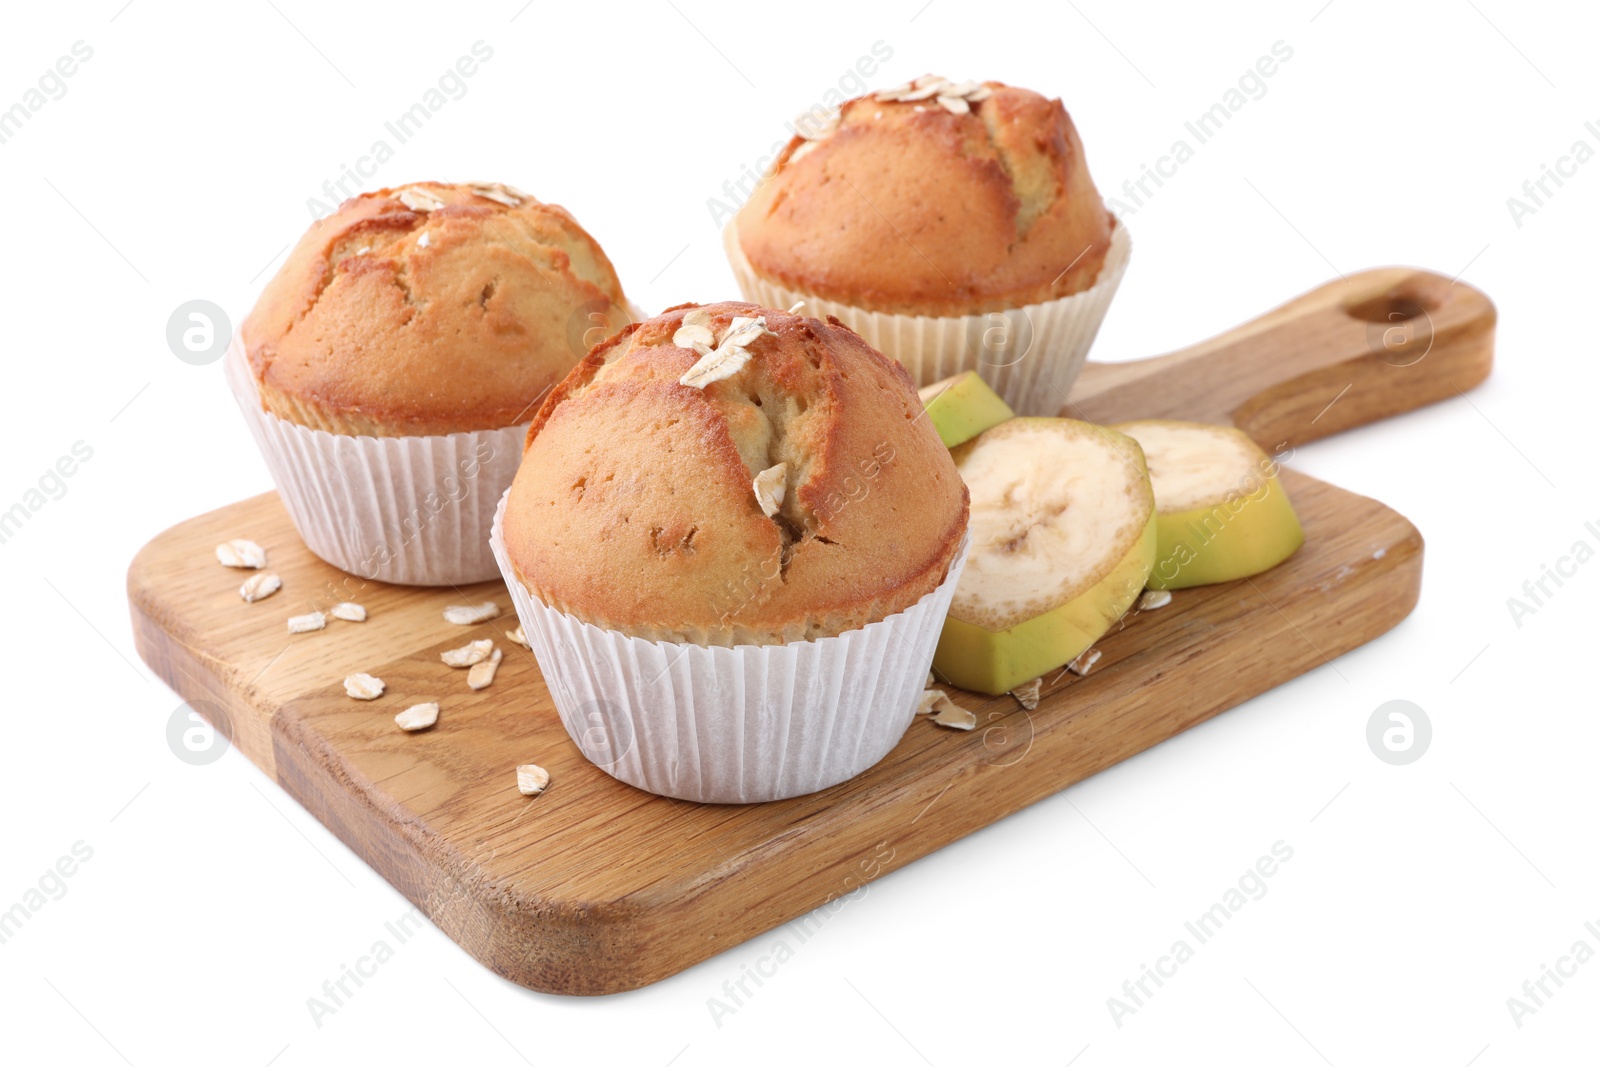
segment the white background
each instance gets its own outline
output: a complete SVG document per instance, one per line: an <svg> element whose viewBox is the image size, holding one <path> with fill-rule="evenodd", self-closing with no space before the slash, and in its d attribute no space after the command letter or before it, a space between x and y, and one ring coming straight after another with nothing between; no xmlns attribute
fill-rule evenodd
<svg viewBox="0 0 1600 1067"><path fill-rule="evenodd" d="M1581 138L1600 149L1593 10L1499 0L1303 0L1219 5L930 3L788 5L655 0L630 6L502 3L100 2L12 10L0 42L0 108L12 104L79 39L94 55L0 152L6 345L0 511L81 439L94 455L0 552L8 688L0 753L0 910L11 906L80 840L94 855L0 952L0 1056L9 1062L302 1064L347 1062L1018 1063L1496 1064L1593 1061L1600 961L1586 965L1518 1028L1505 1002L1581 938L1600 951L1600 866L1594 857L1596 561L1517 627L1505 602L1600 521L1594 465L1596 231L1600 162L1588 163L1519 227L1506 201ZM1280 39L1294 57L1150 202L1129 216L1135 259L1096 348L1101 360L1147 356L1202 339L1343 272L1396 262L1427 267L1485 289L1501 308L1496 374L1470 396L1298 451L1297 468L1394 505L1428 537L1424 598L1411 619L1377 642L871 885L719 1026L707 1002L788 934L776 930L643 991L591 1001L538 995L500 981L430 926L319 1029L305 1003L407 908L406 901L237 753L200 769L173 758L163 732L177 700L133 654L122 577L136 548L170 524L270 487L216 365L185 365L166 348L165 321L180 302L204 297L242 318L283 250L311 221L306 204L480 39L494 56L373 181L498 178L570 208L609 250L631 295L648 308L734 294L707 204L879 40L893 50L876 87L928 72L1003 80L1062 97L1079 126L1100 189L1114 196ZM1114 1023L1106 1003L1280 839L1295 851L1254 901L1135 1014ZM1368 715L1395 697L1417 702L1434 723L1431 750L1405 768L1380 763L1364 741Z"/></svg>

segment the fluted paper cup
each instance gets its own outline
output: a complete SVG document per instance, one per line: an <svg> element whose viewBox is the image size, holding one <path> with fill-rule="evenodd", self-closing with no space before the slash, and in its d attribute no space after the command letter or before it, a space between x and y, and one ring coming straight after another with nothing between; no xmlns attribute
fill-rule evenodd
<svg viewBox="0 0 1600 1067"><path fill-rule="evenodd" d="M527 425L487 431L425 436L378 437L334 434L290 423L264 409L237 334L224 360L228 380L299 535L314 554L342 570L367 579L406 585L459 585L492 579L500 573L488 543L497 502L511 483L521 458Z"/></svg>
<svg viewBox="0 0 1600 1067"><path fill-rule="evenodd" d="M974 369L1018 415L1057 415L1064 405L1128 265L1132 240L1121 221L1114 225L1111 244L1095 284L1085 291L1050 301L978 315L938 317L891 314L867 310L829 300L761 278L749 265L737 240L736 223L732 220L724 230L724 249L744 300L770 307L785 308L804 300L806 314L821 317L832 314L874 347L903 364L919 387Z"/></svg>
<svg viewBox="0 0 1600 1067"><path fill-rule="evenodd" d="M942 584L903 612L837 636L768 646L713 647L641 639L595 626L544 605L520 583L505 551L501 527L505 499L496 511L491 542L521 623L566 730L587 758L612 776L648 792L696 802L749 804L811 793L845 781L873 766L894 748L914 718L937 641L968 550L965 536Z"/></svg>

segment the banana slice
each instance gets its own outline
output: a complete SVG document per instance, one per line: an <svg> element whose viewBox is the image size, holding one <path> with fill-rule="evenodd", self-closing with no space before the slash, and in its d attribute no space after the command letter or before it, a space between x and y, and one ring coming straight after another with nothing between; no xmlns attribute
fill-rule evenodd
<svg viewBox="0 0 1600 1067"><path fill-rule="evenodd" d="M1231 581L1266 571L1289 557L1305 539L1298 518L1276 476L1279 465L1242 432L1229 427L1161 420L1146 420L1120 424L1114 428L1138 441L1145 452L1158 509L1158 551L1148 586L1153 589L1172 589Z"/></svg>
<svg viewBox="0 0 1600 1067"><path fill-rule="evenodd" d="M998 695L1071 661L1102 636L1141 594L1156 556L1156 506L1139 444L1121 433L1074 420L1030 417L1009 419L951 451L969 491L971 548L934 658L935 672L962 688Z"/></svg>
<svg viewBox="0 0 1600 1067"><path fill-rule="evenodd" d="M947 448L954 448L992 427L1014 417L1014 412L982 379L976 372L969 371L933 383L918 390L930 421Z"/></svg>

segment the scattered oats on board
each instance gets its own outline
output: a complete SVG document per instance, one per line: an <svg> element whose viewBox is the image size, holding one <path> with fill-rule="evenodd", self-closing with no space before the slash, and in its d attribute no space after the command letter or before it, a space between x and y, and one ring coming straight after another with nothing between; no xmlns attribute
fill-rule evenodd
<svg viewBox="0 0 1600 1067"><path fill-rule="evenodd" d="M764 514L770 518L778 513L786 494L786 480L788 469L786 462L780 462L757 475L752 483L756 499Z"/></svg>
<svg viewBox="0 0 1600 1067"><path fill-rule="evenodd" d="M259 572L252 575L244 581L239 590L240 596L247 602L255 602L270 596L281 588L281 581L278 575L268 572Z"/></svg>
<svg viewBox="0 0 1600 1067"><path fill-rule="evenodd" d="M937 691L938 695L933 701L933 722L938 725L950 728L969 731L975 728L977 721L975 713L959 706L944 691Z"/></svg>
<svg viewBox="0 0 1600 1067"><path fill-rule="evenodd" d="M471 666L467 679L469 687L474 690L481 690L488 687L493 681L499 665L503 657L503 653L496 647L488 658Z"/></svg>
<svg viewBox="0 0 1600 1067"><path fill-rule="evenodd" d="M1039 705L1042 677L1037 677L1014 688L1011 693L1025 710L1035 710Z"/></svg>
<svg viewBox="0 0 1600 1067"><path fill-rule="evenodd" d="M233 539L216 546L215 552L218 560L223 566L234 568L259 569L266 565L266 554L263 548L254 542L246 539Z"/></svg>
<svg viewBox="0 0 1600 1067"><path fill-rule="evenodd" d="M326 615L318 610L309 613L290 617L288 621L288 629L291 634L304 633L323 629L326 624Z"/></svg>
<svg viewBox="0 0 1600 1067"><path fill-rule="evenodd" d="M531 648L526 637L522 626L518 625L513 631L506 632L505 636L513 643L525 648Z"/></svg>
<svg viewBox="0 0 1600 1067"><path fill-rule="evenodd" d="M385 689L385 683L380 679L364 673L355 673L346 677L343 682L346 693L353 698L360 700L372 700L382 695Z"/></svg>
<svg viewBox="0 0 1600 1067"><path fill-rule="evenodd" d="M329 610L329 614L336 619L352 622L364 622L368 619L366 609L361 605L351 602L341 602L336 604Z"/></svg>
<svg viewBox="0 0 1600 1067"><path fill-rule="evenodd" d="M413 210L426 212L445 207L445 202L428 191L418 188L408 187L399 192L397 198L407 207Z"/></svg>
<svg viewBox="0 0 1600 1067"><path fill-rule="evenodd" d="M532 796L542 793L548 786L550 779L549 773L543 768L535 764L520 765L516 768L517 780L519 791L524 795Z"/></svg>
<svg viewBox="0 0 1600 1067"><path fill-rule="evenodd" d="M1067 665L1067 669L1080 676L1086 676L1094 667L1102 657L1101 651L1092 647L1083 652Z"/></svg>
<svg viewBox="0 0 1600 1067"><path fill-rule="evenodd" d="M489 657L495 647L492 639L485 638L473 641L464 646L441 653L441 660L448 666L455 668L468 668L482 662Z"/></svg>
<svg viewBox="0 0 1600 1067"><path fill-rule="evenodd" d="M1168 590L1146 590L1141 596L1138 602L1138 608L1142 611L1159 609L1166 606L1171 602L1172 596Z"/></svg>
<svg viewBox="0 0 1600 1067"><path fill-rule="evenodd" d="M939 699L945 695L941 690L930 688L923 691L920 695L916 711L916 715L932 714Z"/></svg>
<svg viewBox="0 0 1600 1067"><path fill-rule="evenodd" d="M443 613L445 621L459 625L473 625L496 618L500 613L499 605L491 601L475 606L452 606L445 609Z"/></svg>
<svg viewBox="0 0 1600 1067"><path fill-rule="evenodd" d="M428 729L437 723L440 707L436 701L414 705L397 714L394 721L400 729L406 732L414 732Z"/></svg>

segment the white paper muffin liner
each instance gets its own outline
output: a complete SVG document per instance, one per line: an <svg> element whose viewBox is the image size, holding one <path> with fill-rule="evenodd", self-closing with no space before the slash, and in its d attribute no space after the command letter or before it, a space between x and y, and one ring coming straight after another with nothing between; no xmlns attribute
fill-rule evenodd
<svg viewBox="0 0 1600 1067"><path fill-rule="evenodd" d="M495 513L491 543L525 633L566 730L586 757L613 777L649 792L696 802L747 803L776 800L818 791L846 780L873 766L893 749L912 722L945 617L968 552L965 536L942 584L903 612L833 637L768 646L707 647L686 643L649 641L595 626L542 604L519 581L505 551L501 528L505 499Z"/></svg>
<svg viewBox="0 0 1600 1067"><path fill-rule="evenodd" d="M786 308L804 300L806 315L822 318L833 314L878 350L903 364L919 387L973 369L1020 415L1056 415L1062 410L1128 265L1132 240L1121 221L1114 225L1111 244L1095 284L1089 289L1056 300L979 315L941 317L901 315L870 311L821 298L759 277L750 266L739 245L734 220L724 230L725 251L744 299L767 307Z"/></svg>
<svg viewBox="0 0 1600 1067"><path fill-rule="evenodd" d="M459 585L492 579L500 573L488 543L497 502L511 483L521 458L527 424L497 430L426 436L378 437L334 434L297 425L264 410L237 334L225 358L226 376L299 535L314 554L342 570L370 580L409 585Z"/></svg>

